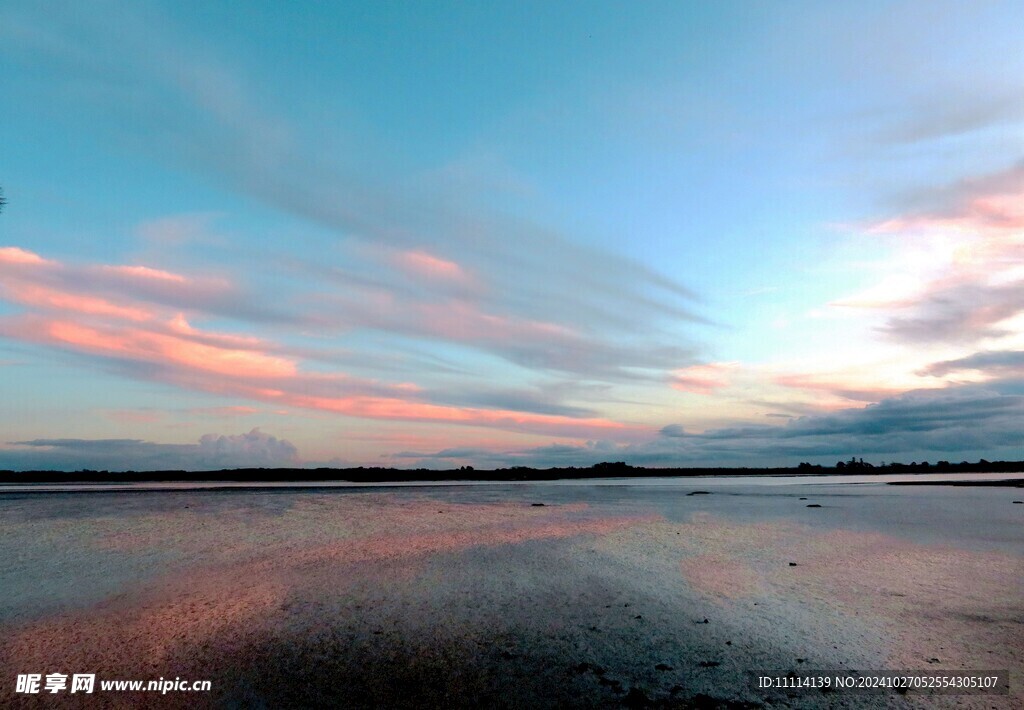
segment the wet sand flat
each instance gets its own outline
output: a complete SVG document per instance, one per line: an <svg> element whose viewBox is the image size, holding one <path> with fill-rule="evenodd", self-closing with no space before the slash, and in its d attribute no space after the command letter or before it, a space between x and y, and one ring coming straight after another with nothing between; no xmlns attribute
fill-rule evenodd
<svg viewBox="0 0 1024 710"><path fill-rule="evenodd" d="M733 485L681 483L666 485L497 485L368 489L9 494L0 496L4 535L0 545L0 662L3 706L343 707L1021 707L1024 696L1024 506L1013 505L1014 489L834 484ZM757 690L748 677L755 670L847 669L1010 670L1010 695L914 696ZM13 693L16 673L96 673L100 679L209 678L210 693L27 696Z"/></svg>

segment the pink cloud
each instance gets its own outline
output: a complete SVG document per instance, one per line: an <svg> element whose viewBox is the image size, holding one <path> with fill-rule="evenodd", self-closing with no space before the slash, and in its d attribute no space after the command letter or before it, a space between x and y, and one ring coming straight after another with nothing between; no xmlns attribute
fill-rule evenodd
<svg viewBox="0 0 1024 710"><path fill-rule="evenodd" d="M727 387L731 382L731 374L736 368L735 363L709 363L675 370L671 375L670 383L673 388L687 392L709 395L720 389Z"/></svg>
<svg viewBox="0 0 1024 710"><path fill-rule="evenodd" d="M0 247L0 296L12 301L42 308L124 318L142 321L154 316L154 311L196 310L228 316L256 314L261 311L224 279L207 277L195 278L141 265L82 265L46 259L35 253L16 247Z"/></svg>
<svg viewBox="0 0 1024 710"><path fill-rule="evenodd" d="M882 387L868 383L863 376L848 376L844 381L842 373L830 373L825 375L811 374L789 374L779 375L774 378L775 383L785 387L807 391L827 393L847 400L873 402L901 393L907 389L906 387Z"/></svg>
<svg viewBox="0 0 1024 710"><path fill-rule="evenodd" d="M899 342L963 344L1020 335L1019 325L1013 325L1015 317L1024 312L1024 168L1019 165L1009 171L957 184L938 193L942 203L932 210L901 215L872 226L868 232L893 238L892 251L880 269L880 281L861 293L837 301L831 305L868 309L889 316L879 330Z"/></svg>
<svg viewBox="0 0 1024 710"><path fill-rule="evenodd" d="M972 233L983 231L1018 231L1024 228L1024 193L1019 192L978 195L964 201L958 209L946 213L924 214L899 217L884 221L872 227L870 231L874 233L902 233L910 231L962 231Z"/></svg>
<svg viewBox="0 0 1024 710"><path fill-rule="evenodd" d="M310 397L282 392L276 399L298 407L336 412L357 417L376 419L441 422L572 436L582 436L602 432L619 432L626 433L636 431L637 427L599 418L579 418L512 411L447 406L390 397L342 397L338 398Z"/></svg>
<svg viewBox="0 0 1024 710"><path fill-rule="evenodd" d="M238 377L286 377L296 374L295 363L287 359L246 350L231 349L197 343L156 332L139 329L116 329L91 327L68 321L53 320L45 324L50 341L94 354L116 356L178 365L191 369Z"/></svg>
<svg viewBox="0 0 1024 710"><path fill-rule="evenodd" d="M143 266L129 266L121 265L119 266L105 266L101 267L102 270L109 273L127 276L132 278L149 279L179 283L186 283L187 279L185 277L178 274Z"/></svg>
<svg viewBox="0 0 1024 710"><path fill-rule="evenodd" d="M575 335L571 329L553 323L488 314L471 303L464 301L454 301L441 304L420 304L414 307L426 329L435 335L461 342L513 342L543 340L571 340Z"/></svg>
<svg viewBox="0 0 1024 710"><path fill-rule="evenodd" d="M460 265L453 261L444 259L420 250L408 250L400 253L395 260L401 269L416 276L440 280L456 282L464 282L469 280L469 276Z"/></svg>
<svg viewBox="0 0 1024 710"><path fill-rule="evenodd" d="M145 362L157 366L159 378L190 388L307 409L336 413L360 418L448 423L568 436L588 436L600 433L633 433L637 427L599 418L580 418L513 411L439 405L407 398L414 394L406 383L396 386L381 385L340 374L332 376L301 373L295 361L260 352L200 344L187 339L132 326L86 325L65 320L28 318L8 323L3 334L61 347L76 352L126 361ZM324 388L375 389L390 390L394 396L325 396L311 393Z"/></svg>
<svg viewBox="0 0 1024 710"><path fill-rule="evenodd" d="M69 267L14 247L0 250L0 273L11 276L2 285L7 299L34 308L38 312L0 320L0 334L123 363L144 363L150 367L132 372L187 388L289 406L371 419L436 422L577 437L633 432L638 428L601 418L589 418L438 404L420 400L422 388L411 382L388 384L345 375L302 372L300 358L282 355L287 349L256 337L206 330L192 325L183 312L175 312L160 304L142 303L146 295L127 282L144 281L189 288L195 283L184 276L142 266ZM449 339L523 339L572 336L564 329L552 324L490 315L462 302L452 307L427 304L418 307L418 318ZM69 276L70 285L61 289L62 276ZM103 296L86 291L91 287L104 290ZM82 277L101 275L99 281Z"/></svg>
<svg viewBox="0 0 1024 710"><path fill-rule="evenodd" d="M120 305L103 298L65 292L29 283L15 283L7 284L6 289L9 299L19 303L57 311L70 311L84 314L106 316L135 321L144 321L152 318L154 313L141 307Z"/></svg>
<svg viewBox="0 0 1024 710"><path fill-rule="evenodd" d="M35 265L39 265L51 263L34 253L15 247L0 247L0 264L11 264L24 265L28 264Z"/></svg>
<svg viewBox="0 0 1024 710"><path fill-rule="evenodd" d="M238 405L216 407L201 408L190 410L193 414L202 414L216 416L247 416L260 413L261 409L254 407Z"/></svg>

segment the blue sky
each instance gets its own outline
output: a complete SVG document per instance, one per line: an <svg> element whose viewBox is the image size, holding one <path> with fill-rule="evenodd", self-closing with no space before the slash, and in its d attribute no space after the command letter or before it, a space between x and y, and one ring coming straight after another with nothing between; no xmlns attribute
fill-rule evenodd
<svg viewBox="0 0 1024 710"><path fill-rule="evenodd" d="M886 460L1022 458L1024 311L1024 60L1018 36L1024 13L1017 3L342 3L15 3L0 8L0 183L9 201L0 224L0 468L179 466L363 464L409 466L586 464L611 459L651 465L776 464L860 456Z"/></svg>

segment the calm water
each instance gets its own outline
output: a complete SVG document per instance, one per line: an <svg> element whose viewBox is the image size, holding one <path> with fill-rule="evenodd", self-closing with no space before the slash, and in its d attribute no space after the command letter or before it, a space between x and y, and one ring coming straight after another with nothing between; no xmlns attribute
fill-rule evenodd
<svg viewBox="0 0 1024 710"><path fill-rule="evenodd" d="M671 522L687 522L697 513L743 524L789 519L817 532L838 529L882 533L922 544L942 544L969 550L995 550L1024 555L1024 506L1011 503L1024 496L1020 489L996 487L888 486L886 481L963 479L962 474L859 477L733 477L678 479L617 479L498 483L435 483L362 485L348 483L306 484L162 483L80 487L31 485L0 488L0 519L4 532L0 542L0 621L97 602L128 584L193 565L223 562L258 553L269 545L315 539L321 520L307 511L310 503L338 496L385 496L397 503L428 500L447 505L511 503L584 504L597 515L658 515ZM1013 475L975 474L976 479L999 480Z"/></svg>

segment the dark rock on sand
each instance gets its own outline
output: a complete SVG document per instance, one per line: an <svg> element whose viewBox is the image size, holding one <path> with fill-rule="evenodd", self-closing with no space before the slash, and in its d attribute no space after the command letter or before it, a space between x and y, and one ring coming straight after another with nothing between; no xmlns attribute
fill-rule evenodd
<svg viewBox="0 0 1024 710"><path fill-rule="evenodd" d="M798 564L794 562L790 562L787 564L791 567L799 566L798 565Z"/></svg>
<svg viewBox="0 0 1024 710"><path fill-rule="evenodd" d="M758 703L731 700L719 698L702 693L697 693L685 707L695 710L752 710L765 707Z"/></svg>
<svg viewBox="0 0 1024 710"><path fill-rule="evenodd" d="M545 504L543 503L531 503L531 507L545 507Z"/></svg>
<svg viewBox="0 0 1024 710"><path fill-rule="evenodd" d="M642 689L633 687L622 701L626 707L635 708L643 708L650 707L652 704L650 699Z"/></svg>
<svg viewBox="0 0 1024 710"><path fill-rule="evenodd" d="M603 676L605 673L605 669L598 665L585 662L582 662L571 669L578 674L582 674L587 672L591 672L599 677ZM617 684L618 680L613 682Z"/></svg>

